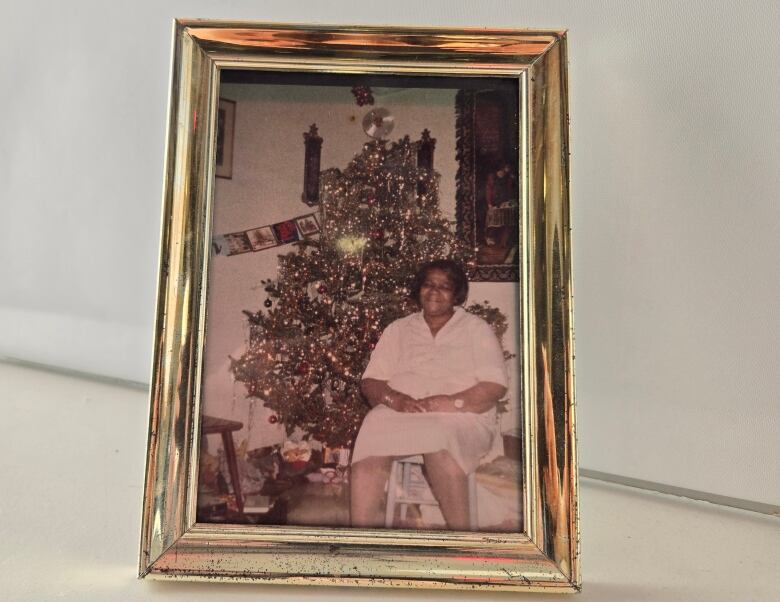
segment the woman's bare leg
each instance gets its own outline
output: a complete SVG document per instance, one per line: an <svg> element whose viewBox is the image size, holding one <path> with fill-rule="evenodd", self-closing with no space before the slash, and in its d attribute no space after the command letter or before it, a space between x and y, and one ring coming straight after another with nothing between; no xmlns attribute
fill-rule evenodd
<svg viewBox="0 0 780 602"><path fill-rule="evenodd" d="M352 464L350 472L350 502L351 524L355 527L383 527L385 515L383 504L384 499L384 492L394 457L371 456Z"/></svg>
<svg viewBox="0 0 780 602"><path fill-rule="evenodd" d="M424 458L427 475L433 492L437 500L448 527L453 530L470 531L469 517L468 482L467 476L449 452L445 450L432 453L424 454Z"/></svg>

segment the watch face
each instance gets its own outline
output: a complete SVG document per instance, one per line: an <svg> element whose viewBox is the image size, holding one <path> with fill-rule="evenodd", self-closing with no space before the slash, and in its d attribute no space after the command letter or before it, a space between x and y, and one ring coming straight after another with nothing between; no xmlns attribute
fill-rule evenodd
<svg viewBox="0 0 780 602"><path fill-rule="evenodd" d="M455 399L454 402L454 407L458 409L460 409L464 407L464 400L460 399Z"/></svg>

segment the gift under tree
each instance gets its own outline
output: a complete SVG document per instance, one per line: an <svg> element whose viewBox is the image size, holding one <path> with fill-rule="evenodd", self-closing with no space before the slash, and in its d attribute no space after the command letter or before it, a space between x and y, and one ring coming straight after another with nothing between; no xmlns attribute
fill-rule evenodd
<svg viewBox="0 0 780 602"><path fill-rule="evenodd" d="M350 447L369 407L360 395L360 380L371 353L386 325L418 309L408 295L410 281L420 265L433 259L450 258L461 261L467 268L472 265L473 250L466 248L455 236L453 224L439 212L438 174L431 169L433 139L423 132L424 146L406 137L396 142L368 141L344 170L330 169L322 172L319 210L320 236L298 242L296 251L280 256L277 279L262 281L267 296L258 312L246 312L251 327L247 352L231 363L235 378L246 385L249 396L262 400L290 434L296 429L330 447ZM501 312L485 303L466 307L490 323L500 340L506 330L506 318Z"/></svg>

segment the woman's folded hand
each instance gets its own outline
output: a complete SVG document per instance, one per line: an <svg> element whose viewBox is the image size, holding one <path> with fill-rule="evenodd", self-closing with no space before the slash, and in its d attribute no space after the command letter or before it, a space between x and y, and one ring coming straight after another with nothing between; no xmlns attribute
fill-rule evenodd
<svg viewBox="0 0 780 602"><path fill-rule="evenodd" d="M452 412L457 411L454 406L452 398L448 395L435 395L417 400L426 409L422 411L435 412Z"/></svg>
<svg viewBox="0 0 780 602"><path fill-rule="evenodd" d="M421 400L417 400L407 395L403 395L394 401L392 408L399 412L414 413L426 412L427 410L425 405Z"/></svg>

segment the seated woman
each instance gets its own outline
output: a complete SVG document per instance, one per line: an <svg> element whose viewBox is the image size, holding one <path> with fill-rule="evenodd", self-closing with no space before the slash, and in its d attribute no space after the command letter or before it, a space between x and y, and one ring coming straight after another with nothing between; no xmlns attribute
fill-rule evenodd
<svg viewBox="0 0 780 602"><path fill-rule="evenodd" d="M365 418L357 437L352 457L350 506L352 526L376 527L384 525L384 491L393 459L422 453L428 479L448 527L455 530L469 530L468 475L476 469L481 458L490 450L494 431L496 402L507 392L507 380L503 352L493 331L485 321L461 308L468 294L468 280L461 266L451 260L439 260L422 265L416 277L411 292L422 311L390 323L378 341L362 379L361 388L372 409Z"/></svg>

